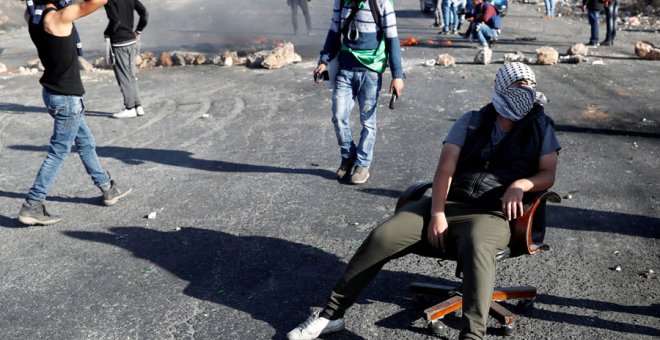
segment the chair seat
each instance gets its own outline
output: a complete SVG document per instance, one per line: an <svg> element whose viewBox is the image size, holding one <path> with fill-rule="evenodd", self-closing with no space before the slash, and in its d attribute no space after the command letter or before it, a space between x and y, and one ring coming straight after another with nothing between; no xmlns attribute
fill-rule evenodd
<svg viewBox="0 0 660 340"><path fill-rule="evenodd" d="M511 240L508 247L496 254L496 261L519 256L533 254L540 250L546 250L550 248L542 242L545 234L545 201L558 202L562 200L556 193L548 191L537 193L526 193L523 199L525 206L524 214L511 222ZM499 321L503 327L504 335L511 335L515 328L515 315L497 302L505 300L520 300L519 304L526 309L531 307L537 294L536 288L531 286L521 286L519 287L496 287L493 292L489 314ZM447 299L424 310L429 327L434 328L438 320L450 313L462 308L462 299L460 285L453 286L414 282L408 287L412 293L439 296ZM427 190L432 187L432 182L423 182L411 186L401 194L396 206L396 211L410 201L415 201L421 199ZM460 277L459 272L456 277Z"/></svg>

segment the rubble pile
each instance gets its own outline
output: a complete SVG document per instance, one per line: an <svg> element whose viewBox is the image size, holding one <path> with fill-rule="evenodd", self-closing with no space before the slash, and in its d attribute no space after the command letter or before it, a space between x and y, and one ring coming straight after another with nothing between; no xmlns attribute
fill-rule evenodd
<svg viewBox="0 0 660 340"><path fill-rule="evenodd" d="M293 44L289 42L280 43L271 50L262 50L251 53L243 57L239 56L239 51L226 51L221 54L215 55L210 55L198 52L178 51L163 52L157 56L152 52L146 52L142 53L137 57L136 64L139 69L147 69L161 66L162 67L182 66L191 65L211 65L224 66L245 65L249 67L273 69L279 68L302 61L301 57L295 53ZM93 65L98 68L109 68L104 58L99 58Z"/></svg>
<svg viewBox="0 0 660 340"><path fill-rule="evenodd" d="M643 41L637 41L635 44L635 54L639 56L641 59L648 60L660 60L660 48L655 46L649 42Z"/></svg>
<svg viewBox="0 0 660 340"><path fill-rule="evenodd" d="M210 55L198 52L180 51L163 52L157 55L150 51L140 53L136 58L136 66L140 69L149 69L157 67L168 67L192 65L210 65L225 66L244 65L255 68L278 69L294 63L302 62L302 57L295 52L293 43L288 42L278 43L272 50L262 50L250 53L246 56L239 56L239 51L227 51L217 55ZM5 65L0 64L0 73L11 71L22 75L42 72L44 68L39 59L26 61L26 65L14 70L8 70ZM92 64L80 56L81 71L106 70L112 69L112 65L103 57L95 59Z"/></svg>

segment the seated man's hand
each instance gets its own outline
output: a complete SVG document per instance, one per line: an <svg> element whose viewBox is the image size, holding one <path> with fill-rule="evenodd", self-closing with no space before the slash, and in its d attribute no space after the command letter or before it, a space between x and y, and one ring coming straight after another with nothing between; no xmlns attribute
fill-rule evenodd
<svg viewBox="0 0 660 340"><path fill-rule="evenodd" d="M444 213L437 213L432 215L428 228L427 235L428 240L432 247L439 249L444 253L446 251L445 244L446 237L448 229L448 223L446 217Z"/></svg>
<svg viewBox="0 0 660 340"><path fill-rule="evenodd" d="M519 217L523 215L524 209L522 200L524 192L524 184L520 181L516 181L509 186L502 198L502 211L506 220L510 221Z"/></svg>

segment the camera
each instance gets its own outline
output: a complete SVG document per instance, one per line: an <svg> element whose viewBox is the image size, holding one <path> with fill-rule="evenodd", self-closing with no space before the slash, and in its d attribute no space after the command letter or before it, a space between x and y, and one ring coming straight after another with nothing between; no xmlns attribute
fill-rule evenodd
<svg viewBox="0 0 660 340"><path fill-rule="evenodd" d="M319 73L318 72L314 74L314 80L317 82L325 81L329 80L329 73L326 69L326 71Z"/></svg>

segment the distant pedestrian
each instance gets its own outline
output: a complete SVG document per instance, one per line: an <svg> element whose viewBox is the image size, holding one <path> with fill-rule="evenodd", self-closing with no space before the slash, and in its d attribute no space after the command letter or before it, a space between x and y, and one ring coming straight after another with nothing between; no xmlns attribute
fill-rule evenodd
<svg viewBox="0 0 660 340"><path fill-rule="evenodd" d="M600 11L604 10L604 4L599 0L583 0L582 12L587 12L588 16L588 20L591 28L589 42L585 45L592 47L599 47L599 17Z"/></svg>
<svg viewBox="0 0 660 340"><path fill-rule="evenodd" d="M333 82L332 119L340 148L341 163L336 173L338 179L350 178L352 184L361 184L367 181L372 160L377 128L377 104L382 82L382 75L389 63L392 79L388 90L396 96L400 96L404 88L402 58L396 23L395 12L391 0L334 0L334 4L331 25L314 74L324 74L330 61L337 57L339 70ZM359 106L360 122L362 127L359 143L355 143L351 130L349 117L356 100Z"/></svg>
<svg viewBox="0 0 660 340"><path fill-rule="evenodd" d="M555 10L556 0L544 0L545 6L545 14L542 18L546 19L550 19L554 17L555 15Z"/></svg>
<svg viewBox="0 0 660 340"><path fill-rule="evenodd" d="M54 183L74 143L87 172L91 177L95 185L102 190L104 205L114 205L120 199L130 193L132 189L122 191L101 166L97 157L94 137L85 120L84 113L84 88L81 80L78 56L77 37L73 21L93 13L105 4L107 0L90 0L77 4L72 4L73 0L34 0L35 7L29 8L25 16L29 29L30 36L37 49L38 55L45 68L43 75L40 80L44 102L50 115L54 118L54 127L47 155L40 168L33 185L29 191L21 208L18 219L22 223L30 225L49 225L59 222L61 218L47 212L44 202L49 190Z"/></svg>
<svg viewBox="0 0 660 340"><path fill-rule="evenodd" d="M458 1L456 0L442 0L442 9L444 22L443 29L440 33L443 34L453 34L457 32L458 28L458 7L457 9Z"/></svg>
<svg viewBox="0 0 660 340"><path fill-rule="evenodd" d="M145 113L140 100L138 81L136 75L136 59L139 52L139 46L141 33L147 24L148 16L147 10L139 0L108 0L105 9L109 22L104 34L107 42L111 43L110 57L114 72L122 93L124 101L124 110L111 115L115 118L131 118L144 115ZM136 27L134 30L134 11L138 13L139 19Z"/></svg>
<svg viewBox="0 0 660 340"><path fill-rule="evenodd" d="M606 26L607 28L605 40L600 45L609 46L614 45L614 41L616 36L617 24L617 18L618 14L619 6L618 0L605 0L604 5L604 9L606 17Z"/></svg>
<svg viewBox="0 0 660 340"><path fill-rule="evenodd" d="M435 27L439 27L443 25L442 3L442 0L433 0L432 2L433 6L434 22L433 26Z"/></svg>
<svg viewBox="0 0 660 340"><path fill-rule="evenodd" d="M294 30L294 34L298 34L297 8L300 7L303 13L305 20L307 31L307 35L311 35L311 30L312 28L311 23L311 19L309 11L308 2L312 0L287 0L287 5L289 5L291 9L292 21L293 26Z"/></svg>

